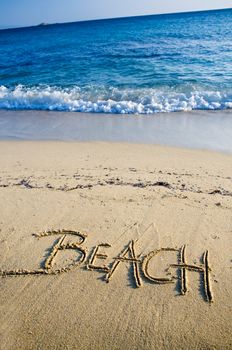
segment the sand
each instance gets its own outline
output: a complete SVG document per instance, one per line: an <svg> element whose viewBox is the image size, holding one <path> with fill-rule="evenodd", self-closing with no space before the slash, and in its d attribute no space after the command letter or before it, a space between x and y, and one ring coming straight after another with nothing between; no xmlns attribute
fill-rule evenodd
<svg viewBox="0 0 232 350"><path fill-rule="evenodd" d="M57 349L220 349L231 349L232 297L232 257L231 253L232 239L232 155L201 151L146 145L92 142L21 142L1 141L0 146L0 301L0 350Z"/></svg>

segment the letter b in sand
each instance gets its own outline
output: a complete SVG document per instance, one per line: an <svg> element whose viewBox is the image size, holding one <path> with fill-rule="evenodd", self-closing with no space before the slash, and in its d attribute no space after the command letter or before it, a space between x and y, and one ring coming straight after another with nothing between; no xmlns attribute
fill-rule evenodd
<svg viewBox="0 0 232 350"><path fill-rule="evenodd" d="M82 243L85 241L86 235L83 234L78 232L62 230L61 232L59 231L53 231L48 233L47 235L51 235L64 233L64 234L53 247L51 252L49 256L47 258L45 262L44 266L46 270L53 273L57 273L67 271L71 269L73 267L79 265L84 261L86 257L86 253L85 249L81 247ZM81 253L81 258L76 262L69 264L69 265L58 270L53 271L53 266L54 260L58 252L63 250L67 250L72 249L76 250ZM74 235L79 237L80 238L80 242L70 243L64 243L64 241L67 236L68 235Z"/></svg>

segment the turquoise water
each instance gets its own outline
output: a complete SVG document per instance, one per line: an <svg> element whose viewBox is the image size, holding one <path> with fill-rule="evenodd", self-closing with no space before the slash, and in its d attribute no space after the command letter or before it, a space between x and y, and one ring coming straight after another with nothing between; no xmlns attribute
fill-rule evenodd
<svg viewBox="0 0 232 350"><path fill-rule="evenodd" d="M140 17L53 25L0 31L0 109L25 109L130 114L147 114L161 112L200 110L219 110L232 108L232 9L228 10L169 15Z"/></svg>

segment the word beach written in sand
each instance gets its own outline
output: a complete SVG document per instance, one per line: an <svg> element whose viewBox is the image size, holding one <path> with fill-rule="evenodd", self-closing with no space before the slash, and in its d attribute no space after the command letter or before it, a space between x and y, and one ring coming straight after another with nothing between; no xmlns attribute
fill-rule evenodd
<svg viewBox="0 0 232 350"><path fill-rule="evenodd" d="M112 246L107 243L98 244L89 254L83 243L87 240L87 234L69 230L54 230L50 231L46 231L35 236L39 238L57 235L61 236L54 244L49 254L43 263L43 267L36 270L19 269L17 270L0 270L1 277L14 276L37 275L53 275L67 272L77 266L84 266L89 270L95 270L104 273L104 279L108 284L122 264L128 263L133 265L133 276L135 284L138 288L143 286L143 281L156 284L174 284L176 280L180 282L180 294L185 295L188 290L188 285L187 276L189 271L195 271L202 275L205 299L208 303L213 301L210 279L210 275L211 269L209 265L209 253L207 249L203 254L202 261L197 265L188 263L186 257L186 246L184 245L179 248L175 248L167 247L154 250L143 256L137 254L136 249L136 241L131 240L117 256L112 259L113 260L108 266L103 262L108 258L107 249ZM150 267L152 260L157 259L157 264L160 255L168 254L175 251L177 261L169 266L166 270L166 275L163 277L157 277L150 271ZM53 268L56 256L66 250L76 250L79 256L78 260L73 261L67 265L57 269ZM65 239L68 235L78 237L78 241L71 243L64 243ZM173 275L169 271L175 270L177 274Z"/></svg>

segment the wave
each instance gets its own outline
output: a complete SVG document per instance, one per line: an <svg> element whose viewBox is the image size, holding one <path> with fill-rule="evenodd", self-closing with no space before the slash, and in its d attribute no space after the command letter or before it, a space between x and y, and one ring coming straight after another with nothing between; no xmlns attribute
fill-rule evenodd
<svg viewBox="0 0 232 350"><path fill-rule="evenodd" d="M21 109L36 110L65 111L80 112L130 114L151 114L161 112L170 112L200 110L220 110L232 108L232 92L208 91L195 90L186 92L181 92L170 89L122 89L110 87L98 87L90 86L83 88L78 87L66 88L62 88L47 86L26 87L26 86L19 85L13 88L8 88L4 86L0 86L0 109L23 110Z"/></svg>

